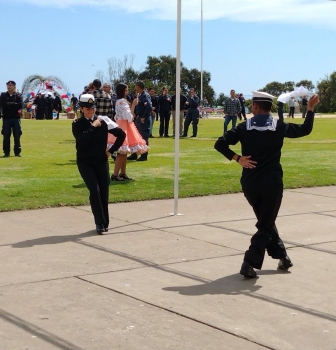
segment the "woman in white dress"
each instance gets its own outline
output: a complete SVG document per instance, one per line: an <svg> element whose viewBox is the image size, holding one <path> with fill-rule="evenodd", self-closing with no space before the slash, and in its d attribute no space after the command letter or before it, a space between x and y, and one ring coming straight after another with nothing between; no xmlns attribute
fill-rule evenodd
<svg viewBox="0 0 336 350"><path fill-rule="evenodd" d="M115 107L115 120L119 127L127 134L124 142L117 152L117 156L115 160L114 172L111 177L111 181L116 181L133 180L127 176L126 171L127 155L130 154L135 153L139 155L148 152L148 147L146 141L142 138L133 122L134 116L134 109L137 103L137 99L134 99L132 105L127 101L126 97L128 93L128 88L126 84L121 83L116 86L116 91L117 99ZM108 147L111 147L111 144L114 144L115 139L112 134L108 139Z"/></svg>

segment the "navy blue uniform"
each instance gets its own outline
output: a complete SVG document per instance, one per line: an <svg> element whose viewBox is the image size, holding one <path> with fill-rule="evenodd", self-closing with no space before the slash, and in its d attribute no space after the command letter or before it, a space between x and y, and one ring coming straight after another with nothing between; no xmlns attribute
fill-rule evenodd
<svg viewBox="0 0 336 350"><path fill-rule="evenodd" d="M252 207L257 218L257 231L251 239L251 244L249 248L245 253L244 261L250 264L253 268L261 269L263 262L266 248L269 255L275 259L284 259L287 255L286 250L279 236L275 223L282 199L283 191L283 172L280 162L282 145L285 137L292 138L302 137L309 134L312 130L314 121L314 112L308 111L306 119L302 125L286 123L282 120L278 120L272 117L267 114L257 115L240 124L236 127L228 131L216 141L214 148L231 161L235 153L228 146L235 145L239 142L241 143L241 154L244 156L251 156L251 159L257 163L255 168L243 168L241 179L241 183L244 194L249 203Z"/></svg>
<svg viewBox="0 0 336 350"><path fill-rule="evenodd" d="M169 125L171 109L172 102L171 101L171 97L168 95L160 95L158 98L158 104L160 119L159 134L162 138L162 136L168 137Z"/></svg>
<svg viewBox="0 0 336 350"><path fill-rule="evenodd" d="M22 134L21 123L21 115L19 114L19 110L22 110L23 99L21 93L14 93L11 95L7 92L1 94L0 99L0 105L2 109L2 114L3 122L2 126L3 144L3 151L5 155L10 155L10 138L13 131L14 143L14 151L15 155L20 155L21 149L20 138Z"/></svg>
<svg viewBox="0 0 336 350"><path fill-rule="evenodd" d="M196 138L197 134L198 127L197 127L199 119L199 112L198 108L200 100L198 96L194 95L193 97L189 96L187 97L188 107L188 111L185 119L184 126L183 135L181 136L187 136L190 123L192 122L193 128L193 132L192 136Z"/></svg>
<svg viewBox="0 0 336 350"><path fill-rule="evenodd" d="M145 91L144 91L139 95L138 99L138 103L135 109L136 116L135 124L140 134L145 141L148 146L149 133L150 129L150 119L152 108L151 98L149 94ZM148 151L141 156L142 158L146 158L148 154Z"/></svg>
<svg viewBox="0 0 336 350"><path fill-rule="evenodd" d="M108 132L116 136L116 141L109 151L113 153L119 149L125 139L126 135L122 129L118 128L108 130L106 122L101 121L101 127L94 127L90 124L93 122L83 117L73 122L72 127L73 134L76 140L77 160L77 164L79 172L83 179L90 193L89 199L94 219L96 225L102 225L107 228L109 225L108 203L109 199L109 185L110 181L107 155L106 153Z"/></svg>

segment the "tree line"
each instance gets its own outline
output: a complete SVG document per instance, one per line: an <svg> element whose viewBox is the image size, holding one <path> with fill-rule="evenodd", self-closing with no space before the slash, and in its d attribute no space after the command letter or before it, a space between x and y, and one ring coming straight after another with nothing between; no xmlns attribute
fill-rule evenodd
<svg viewBox="0 0 336 350"><path fill-rule="evenodd" d="M144 69L140 71L133 69L134 55L125 55L123 59L111 58L107 60L108 68L106 72L101 70L97 71L96 75L101 81L108 82L114 87L121 82L126 83L132 92L136 81L143 80L147 87L151 86L159 93L165 85L171 92L175 92L176 72L176 58L170 55L162 55L158 57L152 56L147 57L146 65ZM274 81L267 84L259 91L264 91L276 96L286 92L293 91L295 87L303 86L313 92L317 92L320 96L320 102L316 107L317 112L327 113L336 111L336 71L317 82L316 87L311 80L304 79L296 83L292 81L288 81L283 83ZM186 94L193 87L200 96L201 84L201 71L195 68L189 69L181 61L181 87L182 93ZM216 106L222 106L227 96L222 92L217 95L210 83L211 79L211 73L207 71L203 71L203 97L207 100L209 105ZM247 100L247 106L252 102ZM273 109L276 110L276 100Z"/></svg>
<svg viewBox="0 0 336 350"><path fill-rule="evenodd" d="M153 87L157 92L161 92L163 87L167 87L171 93L176 91L176 58L170 55L162 55L158 57L152 56L147 56L146 66L144 70L138 71L133 68L134 55L127 55L122 59L111 58L107 61L108 68L106 73L101 70L96 72L96 77L102 81L109 82L114 88L118 83L122 82L128 85L130 90L133 91L136 81L140 80L144 81L146 87ZM181 61L181 90L183 94L187 94L192 87L200 94L201 86L201 71L195 68L189 69ZM213 87L210 85L211 75L209 71L203 71L203 97L207 99L209 105L216 105L216 96Z"/></svg>

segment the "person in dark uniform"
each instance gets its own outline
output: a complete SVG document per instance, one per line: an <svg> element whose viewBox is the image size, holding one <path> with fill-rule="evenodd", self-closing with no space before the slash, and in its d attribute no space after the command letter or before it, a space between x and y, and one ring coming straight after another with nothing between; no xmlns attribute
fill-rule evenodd
<svg viewBox="0 0 336 350"><path fill-rule="evenodd" d="M135 108L135 116L136 114L135 124L140 134L145 141L148 146L149 132L149 126L150 128L149 120L152 111L152 107L150 95L145 91L144 83L141 81L135 82L135 89L138 96L138 102ZM144 153L138 158L136 153L131 154L127 159L129 160L146 161L148 156L148 152Z"/></svg>
<svg viewBox="0 0 336 350"><path fill-rule="evenodd" d="M157 121L158 119L158 107L157 109L158 103L158 96L155 95L155 91L153 87L150 87L148 90L149 95L150 95L152 106L152 110L150 120L150 133L149 137L151 138L155 138L154 137L152 133L153 127L156 118Z"/></svg>
<svg viewBox="0 0 336 350"><path fill-rule="evenodd" d="M74 113L76 114L77 112L77 107L78 101L77 96L76 98L74 94L73 93L70 101L73 108Z"/></svg>
<svg viewBox="0 0 336 350"><path fill-rule="evenodd" d="M280 101L277 102L278 110L278 114L279 120L284 120L283 113L283 111L284 103Z"/></svg>
<svg viewBox="0 0 336 350"><path fill-rule="evenodd" d="M187 114L184 123L184 128L183 133L181 137L187 137L189 126L192 121L193 129L193 133L191 137L196 137L197 135L199 116L199 112L198 108L200 101L199 97L195 94L195 90L190 88L190 92L188 98L187 96L187 101L185 104L188 108Z"/></svg>
<svg viewBox="0 0 336 350"><path fill-rule="evenodd" d="M53 111L54 99L51 92L49 92L46 94L47 106L47 115L46 119L51 120L53 119Z"/></svg>
<svg viewBox="0 0 336 350"><path fill-rule="evenodd" d="M158 102L157 107L159 111L160 119L159 133L160 137L169 137L169 124L171 113L171 105L172 107L171 97L168 93L168 91L167 87L163 87L161 95L158 98Z"/></svg>
<svg viewBox="0 0 336 350"><path fill-rule="evenodd" d="M9 81L6 83L7 87L7 92L1 93L0 100L0 106L2 110L2 116L3 122L2 124L3 146L4 157L10 157L10 138L13 131L14 143L14 152L15 156L20 157L21 155L21 149L20 138L22 134L21 123L21 117L22 111L23 99L21 94L15 91L16 87L16 83L13 81Z"/></svg>
<svg viewBox="0 0 336 350"><path fill-rule="evenodd" d="M58 93L55 92L55 98L53 104L53 109L55 110L56 114L57 115L55 119L59 119L59 114L62 110L62 103Z"/></svg>
<svg viewBox="0 0 336 350"><path fill-rule="evenodd" d="M73 121L72 128L73 134L76 140L77 160L77 167L90 193L89 199L96 226L96 230L98 234L102 234L108 230L109 222L108 202L109 196L109 187L110 179L109 175L108 158L113 153L118 150L125 140L125 132L117 126L117 124L110 120L109 125L103 120L98 120L95 114L95 100L93 95L89 94L82 94L79 99L79 103L83 116ZM116 140L112 147L107 150L107 144L108 132L115 136Z"/></svg>
<svg viewBox="0 0 336 350"><path fill-rule="evenodd" d="M185 104L187 101L187 97L184 95L180 93L180 110L176 112L176 92L172 97L171 99L172 103L172 110L173 130L173 137L175 137L175 126L176 122L179 123L179 131L180 135L178 136L182 136L183 132L183 122L184 116Z"/></svg>
<svg viewBox="0 0 336 350"><path fill-rule="evenodd" d="M283 194L283 171L280 163L281 151L285 137L292 138L302 137L310 134L313 128L314 118L313 108L319 101L318 95L314 95L309 101L307 115L303 124L299 125L285 122L270 115L273 96L264 92L254 91L252 101L252 111L253 117L243 122L236 127L228 131L216 141L214 148L228 159L237 161L243 168L241 179L242 190L247 200L252 207L257 219L257 232L253 235L249 249L245 253L244 260L239 273L248 278L256 278L255 268L261 270L266 250L273 259L279 259L278 269L287 270L293 265L279 236L275 223L281 203ZM236 143L241 142L241 156L232 151L229 146L238 144Z"/></svg>
<svg viewBox="0 0 336 350"><path fill-rule="evenodd" d="M307 111L307 107L308 101L306 96L303 96L302 101L302 108L301 106L302 112L302 118L306 118L305 117Z"/></svg>
<svg viewBox="0 0 336 350"><path fill-rule="evenodd" d="M35 100L34 103L37 107L36 121L37 120L41 120L46 119L47 115L47 107L48 103L46 98L45 98L44 94L41 93Z"/></svg>
<svg viewBox="0 0 336 350"><path fill-rule="evenodd" d="M241 110L238 114L239 119L242 120L242 116L243 117L245 121L246 119L245 102L246 102L244 97L242 93L240 93L238 98L241 105Z"/></svg>

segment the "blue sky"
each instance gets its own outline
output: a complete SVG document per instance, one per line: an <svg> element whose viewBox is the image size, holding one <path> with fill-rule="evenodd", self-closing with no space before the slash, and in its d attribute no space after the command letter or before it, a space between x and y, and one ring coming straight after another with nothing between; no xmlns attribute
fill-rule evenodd
<svg viewBox="0 0 336 350"><path fill-rule="evenodd" d="M137 70L144 69L147 56L176 55L176 0L31 0L0 0L2 44L0 51L0 90L4 91L7 80L15 80L20 89L24 79L30 74L55 75L61 78L73 93L79 94L85 85L94 79L97 70L108 70L107 60L112 57L121 59L126 55L135 54L133 68ZM221 92L228 94L231 88L248 96L254 90L262 88L271 81L297 81L308 78L314 83L336 70L336 2L325 0L203 0L204 31L203 68L211 73L211 83L217 94ZM182 0L182 37L181 60L187 68L200 68L200 18L201 0Z"/></svg>

